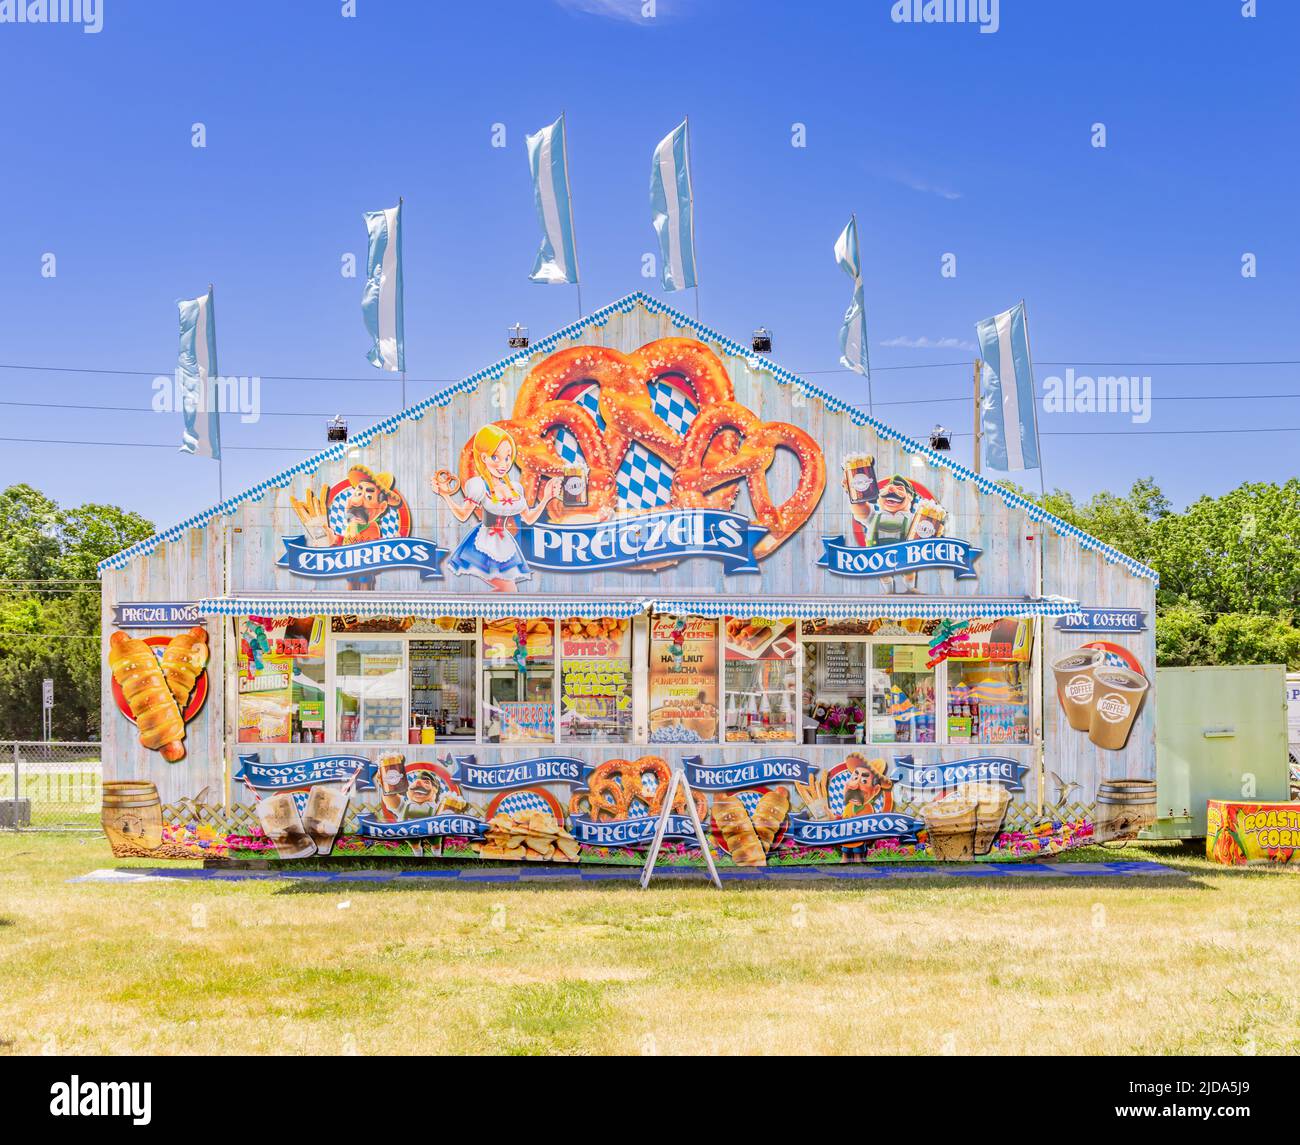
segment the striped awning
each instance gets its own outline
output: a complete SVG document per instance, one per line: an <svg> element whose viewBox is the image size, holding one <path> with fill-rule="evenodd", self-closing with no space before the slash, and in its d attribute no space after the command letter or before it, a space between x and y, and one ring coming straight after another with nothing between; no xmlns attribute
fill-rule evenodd
<svg viewBox="0 0 1300 1145"><path fill-rule="evenodd" d="M1078 602L1061 598L971 598L949 599L906 597L895 599L874 597L839 600L815 599L776 599L747 597L742 604L731 598L677 599L654 600L654 611L676 615L711 617L751 613L793 619L949 619L1008 618L1073 615L1079 611Z"/></svg>
<svg viewBox="0 0 1300 1145"><path fill-rule="evenodd" d="M277 616L352 615L366 617L484 618L601 617L629 618L647 611L686 616L765 615L798 619L960 619L1075 615L1079 610L1078 602L1062 598L927 598L775 599L762 597L654 598L561 598L518 593L475 597L387 597L361 592L341 597L322 595L301 596L227 597L202 600L198 606L201 614L219 616Z"/></svg>
<svg viewBox="0 0 1300 1145"><path fill-rule="evenodd" d="M638 598L563 598L516 594L453 598L429 596L415 597L388 597L362 592L340 597L326 595L226 597L202 600L198 604L201 614L217 616L275 616L298 617L325 615L401 618L411 616L430 618L446 617L467 618L615 617L628 618L644 612L651 602Z"/></svg>

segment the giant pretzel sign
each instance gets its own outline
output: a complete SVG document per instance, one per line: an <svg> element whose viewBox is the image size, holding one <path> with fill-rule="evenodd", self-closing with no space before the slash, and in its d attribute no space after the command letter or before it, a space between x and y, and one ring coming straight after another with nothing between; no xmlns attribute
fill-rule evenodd
<svg viewBox="0 0 1300 1145"><path fill-rule="evenodd" d="M606 347L577 347L550 355L530 371L522 385L510 418L495 424L509 432L518 446L517 460L529 499L536 497L544 481L573 465L556 451L556 432L567 429L577 443L587 470L588 505L576 509L551 501L547 516L556 523L583 521L652 511L618 504L617 476L630 449L637 443L673 470L670 500L652 510L701 509L731 510L743 481L747 485L754 519L769 531L753 548L756 559L769 555L807 520L825 488L826 470L819 446L804 430L784 422L764 422L736 400L731 380L720 359L701 343L688 338L665 338L648 343L629 355ZM649 385L667 377L688 392L699 411L685 433L678 432L654 411ZM766 478L778 448L788 448L797 458L800 471L796 487L782 503L773 500ZM588 407L573 400L575 393L596 385L602 428ZM473 474L472 445L467 442L458 461L462 483Z"/></svg>

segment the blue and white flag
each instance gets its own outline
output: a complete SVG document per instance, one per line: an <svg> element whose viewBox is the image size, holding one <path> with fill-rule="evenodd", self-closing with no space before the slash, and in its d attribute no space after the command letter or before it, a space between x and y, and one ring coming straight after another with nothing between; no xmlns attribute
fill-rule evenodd
<svg viewBox="0 0 1300 1145"><path fill-rule="evenodd" d="M556 122L525 138L534 188L535 202L543 237L530 277L531 281L549 284L578 284L579 276L567 164L567 145L564 114Z"/></svg>
<svg viewBox="0 0 1300 1145"><path fill-rule="evenodd" d="M1023 301L1007 311L977 323L977 334L985 367L980 417L984 460L989 467L1004 471L1015 471L1040 467L1035 390L1029 353L1025 308Z"/></svg>
<svg viewBox="0 0 1300 1145"><path fill-rule="evenodd" d="M401 256L401 220L402 202L395 207L378 211L366 212L364 216L369 236L367 275L362 301L363 318L374 344L366 356L374 366L394 372L405 371L402 261Z"/></svg>
<svg viewBox="0 0 1300 1145"><path fill-rule="evenodd" d="M181 451L218 460L221 456L219 411L215 383L218 374L213 291L211 287L205 296L178 302L180 329L178 368L184 424Z"/></svg>
<svg viewBox="0 0 1300 1145"><path fill-rule="evenodd" d="M667 292L697 287L693 223L693 200L689 163L688 124L685 120L658 144L653 156L650 192L653 225L658 235L660 244L661 286Z"/></svg>
<svg viewBox="0 0 1300 1145"><path fill-rule="evenodd" d="M846 311L840 334L841 364L847 368L865 376L869 376L869 361L863 284L855 214L835 242L835 259L853 281L854 287L850 305Z"/></svg>

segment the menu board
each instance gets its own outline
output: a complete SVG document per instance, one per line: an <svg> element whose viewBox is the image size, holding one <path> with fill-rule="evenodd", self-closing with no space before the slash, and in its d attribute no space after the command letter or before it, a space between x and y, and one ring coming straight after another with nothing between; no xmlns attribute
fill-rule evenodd
<svg viewBox="0 0 1300 1145"><path fill-rule="evenodd" d="M835 695L861 695L865 686L865 644L826 642L818 645L820 684L827 693Z"/></svg>
<svg viewBox="0 0 1300 1145"><path fill-rule="evenodd" d="M462 641L440 640L412 640L409 647L410 662L409 667L412 710L430 716L437 710L447 714L456 714L459 708L462 663L468 658L472 663L472 645Z"/></svg>
<svg viewBox="0 0 1300 1145"><path fill-rule="evenodd" d="M651 628L649 685L651 713L661 708L685 703L713 708L715 717L718 699L718 623L713 619L656 617Z"/></svg>

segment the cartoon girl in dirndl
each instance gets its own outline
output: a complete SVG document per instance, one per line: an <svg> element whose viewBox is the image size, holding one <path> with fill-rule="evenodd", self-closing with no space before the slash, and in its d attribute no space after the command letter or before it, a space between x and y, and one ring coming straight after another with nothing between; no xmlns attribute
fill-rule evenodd
<svg viewBox="0 0 1300 1145"><path fill-rule="evenodd" d="M472 441L472 463L475 473L465 481L460 504L453 499L458 487L454 475L441 470L432 478L432 487L459 522L465 523L475 511L482 510L482 521L464 538L446 561L452 572L476 576L500 593L518 591L518 582L531 578L531 573L512 532L506 527L512 517L530 526L540 517L548 504L562 496L562 480L558 475L546 480L536 505L528 506L522 488L511 478L516 452L515 442L508 431L491 423L478 429Z"/></svg>

